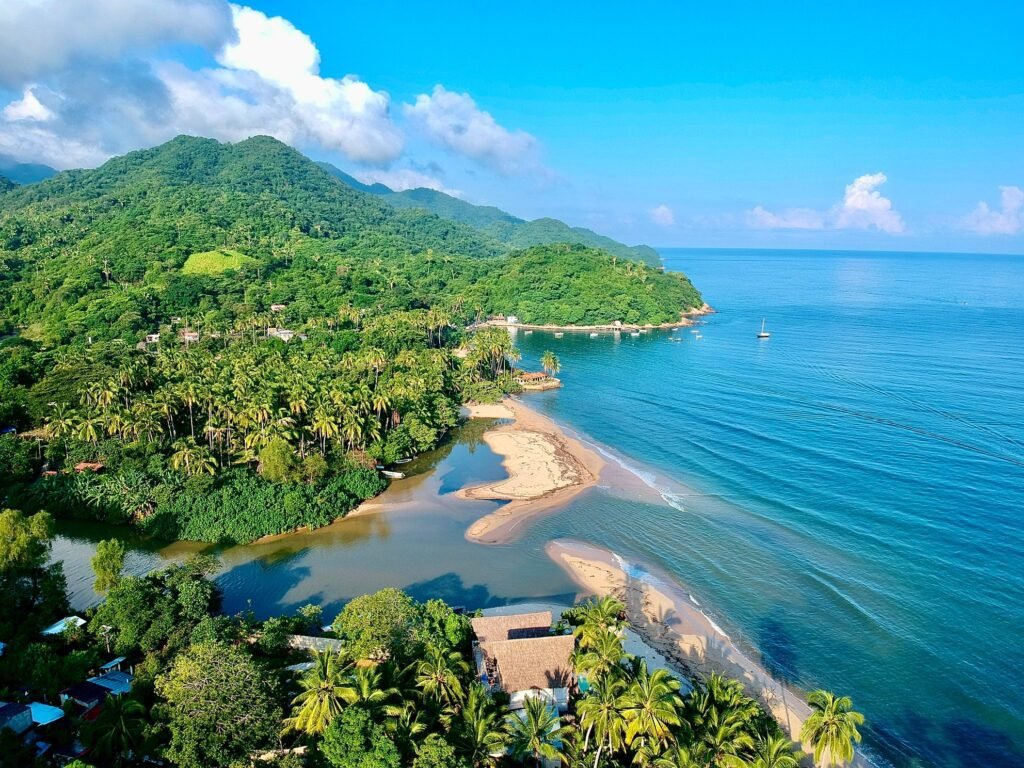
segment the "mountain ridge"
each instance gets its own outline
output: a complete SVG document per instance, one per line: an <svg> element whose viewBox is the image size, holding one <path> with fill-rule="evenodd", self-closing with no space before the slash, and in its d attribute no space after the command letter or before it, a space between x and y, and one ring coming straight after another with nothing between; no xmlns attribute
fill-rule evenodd
<svg viewBox="0 0 1024 768"><path fill-rule="evenodd" d="M319 166L353 188L379 196L395 207L404 208L420 208L445 218L473 226L489 237L514 249L564 242L577 244L604 250L618 257L640 261L656 267L662 266L660 256L656 250L646 245L630 246L582 227L573 227L557 219L546 217L530 220L523 219L493 206L477 205L437 190L422 187L396 192L382 183L368 184L360 181L329 163L319 161Z"/></svg>

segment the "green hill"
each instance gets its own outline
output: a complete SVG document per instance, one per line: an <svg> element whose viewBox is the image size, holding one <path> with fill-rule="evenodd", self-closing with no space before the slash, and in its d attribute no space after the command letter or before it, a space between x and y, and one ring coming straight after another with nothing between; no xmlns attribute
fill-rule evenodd
<svg viewBox="0 0 1024 768"><path fill-rule="evenodd" d="M5 176L0 175L0 193L6 192L16 188L17 184L16 184Z"/></svg>
<svg viewBox="0 0 1024 768"><path fill-rule="evenodd" d="M320 163L321 167L353 188L379 196L398 208L422 209L447 219L467 224L479 230L487 237L514 249L520 249L542 244L571 243L601 249L618 257L643 262L656 267L661 265L660 256L655 249L645 245L628 246L584 228L572 227L556 219L544 218L528 221L514 216L493 206L479 206L435 190L422 188L396 192L382 184L367 185L327 163Z"/></svg>
<svg viewBox="0 0 1024 768"><path fill-rule="evenodd" d="M161 146L115 158L95 170L66 171L48 180L11 190L0 196L0 334L21 328L21 337L54 345L89 338L137 341L174 317L201 318L205 326L227 329L276 303L288 305L287 321L293 325L317 322L351 308L374 313L444 305L465 313L509 311L508 272L519 259L508 242L500 242L474 226L416 208L398 208L377 194L356 190L290 147L264 136L233 144L182 136ZM644 270L643 276L619 258L594 251L581 260L580 251L555 245L544 251L561 302L586 307L586 321L660 322L701 303L686 277ZM563 315L541 302L528 316L554 323ZM620 316L621 292L639 297L630 317ZM547 280L543 270L531 279ZM618 276L630 270L626 284Z"/></svg>

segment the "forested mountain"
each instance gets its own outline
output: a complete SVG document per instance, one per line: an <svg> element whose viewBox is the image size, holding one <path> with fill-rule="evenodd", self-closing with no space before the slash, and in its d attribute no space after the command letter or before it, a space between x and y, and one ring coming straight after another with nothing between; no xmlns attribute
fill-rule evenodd
<svg viewBox="0 0 1024 768"><path fill-rule="evenodd" d="M18 184L31 184L52 177L58 173L54 168L40 164L21 163L6 155L0 155L0 175Z"/></svg>
<svg viewBox="0 0 1024 768"><path fill-rule="evenodd" d="M0 175L0 194L1 194L15 188L17 185L12 181L4 176Z"/></svg>
<svg viewBox="0 0 1024 768"><path fill-rule="evenodd" d="M380 183L369 185L359 181L328 163L319 163L321 167L353 188L380 196L397 208L423 209L447 219L465 223L479 230L486 236L513 249L521 249L536 245L559 243L570 243L601 249L620 258L641 261L656 267L661 265L660 255L652 248L644 245L628 246L582 227L572 227L556 219L546 218L526 221L495 207L475 205L436 190L419 188L397 192Z"/></svg>
<svg viewBox="0 0 1024 768"><path fill-rule="evenodd" d="M537 322L666 322L702 302L685 277L659 273L601 252L559 247L550 248L548 263L560 263L562 279L544 296L491 290L521 255L473 227L414 208L398 209L379 196L353 189L296 151L269 137L256 137L233 145L183 136L161 146L116 158L94 170L66 171L47 181L13 189L0 197L0 331L21 328L22 337L53 343L108 337L136 341L174 316L201 317L206 325L224 329L277 303L289 304L288 322L300 324L336 315L342 307L379 311L446 305L470 315L493 312L518 313ZM568 318L554 303L589 308ZM518 302L532 302L525 312Z"/></svg>

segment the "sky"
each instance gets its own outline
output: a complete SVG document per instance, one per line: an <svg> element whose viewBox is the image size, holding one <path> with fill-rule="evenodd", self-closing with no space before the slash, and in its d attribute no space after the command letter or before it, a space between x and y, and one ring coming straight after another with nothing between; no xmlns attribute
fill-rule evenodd
<svg viewBox="0 0 1024 768"><path fill-rule="evenodd" d="M293 2L254 0L243 6L213 0L6 0L0 6L0 155L62 168L96 166L111 157L186 133L233 141L268 133L365 181L380 181L396 189L427 186L528 218L551 216L630 242L661 246L936 250L1024 254L1024 3L878 2L558 2Z"/></svg>

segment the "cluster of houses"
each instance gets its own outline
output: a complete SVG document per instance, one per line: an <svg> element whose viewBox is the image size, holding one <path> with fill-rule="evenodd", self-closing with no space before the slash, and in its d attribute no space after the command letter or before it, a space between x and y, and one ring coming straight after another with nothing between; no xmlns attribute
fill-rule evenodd
<svg viewBox="0 0 1024 768"><path fill-rule="evenodd" d="M59 693L59 706L39 701L13 702L0 701L0 729L12 730L27 745L35 750L37 758L49 756L62 763L85 756L87 750L77 738L69 741L56 731L69 714L84 720L94 720L100 713L108 696L118 697L130 693L134 679L125 657L121 656L104 663L93 671L92 676L72 684ZM55 622L40 633L45 638L57 639L64 636L66 632L83 627L85 620L77 616L70 616ZM0 642L0 657L7 648Z"/></svg>

